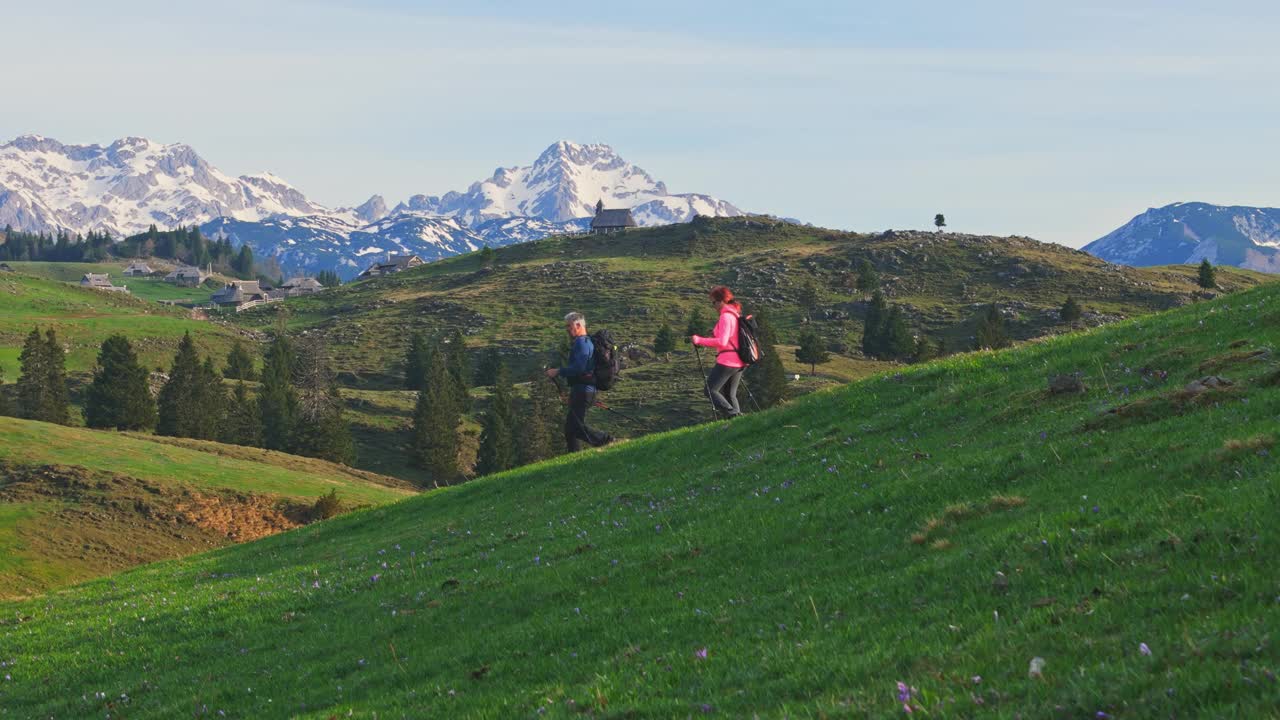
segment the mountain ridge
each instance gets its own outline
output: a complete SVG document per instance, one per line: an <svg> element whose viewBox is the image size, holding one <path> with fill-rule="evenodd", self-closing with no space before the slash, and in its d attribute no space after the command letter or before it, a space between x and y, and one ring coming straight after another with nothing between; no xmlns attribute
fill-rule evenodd
<svg viewBox="0 0 1280 720"><path fill-rule="evenodd" d="M161 144L142 137L125 137L106 145L70 145L39 135L22 135L0 146L0 224L31 232L71 232L106 231L121 237L145 231L149 226L199 225L206 233L227 235L237 244L250 244L257 256L275 256L287 272L333 270L348 278L360 271L365 254L411 252L432 260L489 245L500 245L585 229L596 203L631 209L640 226L685 222L697 215L730 216L745 214L732 203L701 193L674 194L643 169L625 160L609 145L556 141L529 166L499 166L489 178L474 182L465 190L435 195L416 194L392 206L378 193L357 206L330 208L311 200L293 184L268 171L234 177L216 168L185 143Z"/></svg>
<svg viewBox="0 0 1280 720"><path fill-rule="evenodd" d="M1217 205L1203 202L1179 202L1156 208L1150 208L1116 230L1081 248L1106 261L1135 266L1193 263L1206 259L1213 263L1273 273L1280 272L1280 208Z"/></svg>

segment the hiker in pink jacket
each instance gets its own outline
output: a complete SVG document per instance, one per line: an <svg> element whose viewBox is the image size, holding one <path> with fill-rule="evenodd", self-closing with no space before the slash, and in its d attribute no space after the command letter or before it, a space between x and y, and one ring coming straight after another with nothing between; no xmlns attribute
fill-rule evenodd
<svg viewBox="0 0 1280 720"><path fill-rule="evenodd" d="M719 319L711 337L691 336L692 345L713 349L717 352L716 364L707 380L707 392L717 410L732 418L741 414L737 394L741 376L745 366L738 354L738 323L741 312L741 305L735 301L732 291L724 286L718 286L709 291L710 298L719 315Z"/></svg>

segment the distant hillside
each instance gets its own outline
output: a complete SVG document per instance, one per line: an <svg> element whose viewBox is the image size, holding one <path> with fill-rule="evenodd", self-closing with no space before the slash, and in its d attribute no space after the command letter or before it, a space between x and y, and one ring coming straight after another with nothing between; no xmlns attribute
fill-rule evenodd
<svg viewBox="0 0 1280 720"><path fill-rule="evenodd" d="M94 431L0 417L0 598L34 594L153 561L185 555L286 530L310 521L310 505L333 488L348 507L383 504L413 494L410 486L399 481L316 460L255 449L214 443Z"/></svg>
<svg viewBox="0 0 1280 720"><path fill-rule="evenodd" d="M1276 417L1280 415L1280 286L1270 286L1000 353L974 353L878 376L762 414L648 438L523 469L222 551L139 569L25 603L0 603L0 642L6 662L0 700L14 717L168 717L189 713L220 717L726 717L1167 718L1272 717L1280 700L1275 561L1280 545ZM1078 393L1051 394L1046 380L1059 374L1079 378Z"/></svg>
<svg viewBox="0 0 1280 720"><path fill-rule="evenodd" d="M129 337L144 366L168 368L183 332L190 332L203 353L213 352L220 363L236 337L245 334L225 325L191 319L190 312L129 295L99 291L26 274L0 272L0 362L7 383L18 378L18 359L24 339L34 326L53 327L67 350L67 369L74 373L88 373L93 369L102 340L118 332ZM23 269L23 263L12 263L16 268ZM198 294L200 290L192 289L188 294Z"/></svg>
<svg viewBox="0 0 1280 720"><path fill-rule="evenodd" d="M1215 264L1234 266L1272 273L1280 272L1280 209L1236 206L1222 206L1194 202L1174 204L1148 210L1117 230L1087 245L1083 249L1107 261L1137 266L1198 263L1206 258Z"/></svg>
<svg viewBox="0 0 1280 720"><path fill-rule="evenodd" d="M873 264L889 301L902 307L913 330L942 341L953 351L971 347L974 317L983 303L999 302L1014 338L1025 339L1069 329L1056 314L1069 294L1085 305L1085 326L1186 304L1197 291L1192 268L1134 269L1107 264L1083 252L1024 238L1001 238L919 232L846 233L759 219L729 218L638 230L621 235L555 238L498 249L492 266L483 266L480 254L441 261L396 276L355 283L314 297L288 300L291 328L325 331L347 385L388 389L399 385L402 355L411 333L462 329L473 352L496 346L521 376L547 360L545 351L562 340L561 319L568 310L582 310L594 327L609 327L620 340L647 349L664 321L682 335L691 309L702 308L709 333L712 317L704 293L716 283L732 285L751 312L765 311L787 345L794 343L802 326L816 328L837 354L862 364L860 341L867 296L853 287L859 260ZM698 372L686 345L680 345L672 364L641 359L614 395L644 414L669 401L697 403ZM1256 273L1222 272L1224 290L1249 287L1267 277ZM235 321L264 330L274 322L274 310L244 313ZM801 307L802 288L810 281L818 287L818 304L812 310ZM696 415L692 404L680 411L684 425Z"/></svg>

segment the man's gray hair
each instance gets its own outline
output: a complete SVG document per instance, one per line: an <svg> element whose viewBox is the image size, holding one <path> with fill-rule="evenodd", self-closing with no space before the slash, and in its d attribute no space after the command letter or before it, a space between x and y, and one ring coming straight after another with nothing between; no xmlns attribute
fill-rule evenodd
<svg viewBox="0 0 1280 720"><path fill-rule="evenodd" d="M586 322L583 314L575 311L567 314L564 319L565 323L570 325L577 324L581 324L585 327Z"/></svg>

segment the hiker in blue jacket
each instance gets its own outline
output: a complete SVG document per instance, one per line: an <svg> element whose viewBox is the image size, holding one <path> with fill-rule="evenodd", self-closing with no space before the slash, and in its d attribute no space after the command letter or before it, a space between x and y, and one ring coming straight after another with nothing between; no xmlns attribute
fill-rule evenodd
<svg viewBox="0 0 1280 720"><path fill-rule="evenodd" d="M571 341L568 364L561 368L550 368L545 371L549 378L563 377L569 385L569 406L564 429L568 452L575 452L581 449L583 441L594 447L602 447L615 439L609 434L591 429L586 423L586 413L595 403L597 390L592 375L594 367L594 346L587 332L585 318L581 313L572 312L565 316L565 327Z"/></svg>

